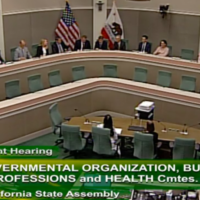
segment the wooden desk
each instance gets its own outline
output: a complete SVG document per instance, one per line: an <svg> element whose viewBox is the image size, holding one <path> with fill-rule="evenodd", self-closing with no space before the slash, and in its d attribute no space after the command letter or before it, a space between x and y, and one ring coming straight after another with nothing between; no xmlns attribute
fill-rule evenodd
<svg viewBox="0 0 200 200"><path fill-rule="evenodd" d="M133 80L135 69L137 67L142 67L148 69L147 83L153 84L157 84L157 77L160 70L164 71L168 71L172 73L171 88L180 88L181 76L184 75L192 76L196 77L196 92L200 92L200 64L196 62L193 62L185 60L162 57L151 55L133 52L113 51L84 51L82 52L75 52L52 55L39 59L37 58L19 62L15 62L12 64L0 66L0 100L4 100L6 98L5 91L5 82L15 79L19 79L20 81L21 92L25 94L29 93L29 89L27 81L27 77L34 74L35 74L36 70L38 74L41 74L41 78L45 89L50 88L48 77L48 72L55 70L59 70L64 84L73 81L72 70L73 67L83 65L85 68L85 73L87 78L103 77L104 71L104 64L113 64L117 66L117 77L123 79L129 80Z"/></svg>
<svg viewBox="0 0 200 200"><path fill-rule="evenodd" d="M195 139L197 143L200 143L200 130L193 128L189 128L188 131L188 135L179 134L181 133L179 132L169 131L169 130L166 132L162 132L163 128L163 126L159 123L155 121L154 123L155 125L156 132L158 133L158 137L160 141L174 141L176 137L183 138L191 138ZM132 125L140 125L140 121L135 119L132 120L131 118L113 118L114 127L123 129L122 130L122 135L121 133L120 137L134 137L134 133L133 131L129 131L127 130L131 123L131 121L133 122ZM67 123L70 125L79 125L82 132L87 132L91 133L92 131L92 124L84 124L85 120L85 118L83 117L74 117ZM167 123L164 122L164 125L165 123L167 129L171 128L175 129L179 129L181 132L183 128L183 126L177 124ZM93 117L89 118L90 122L94 121L103 122L103 117ZM146 121L142 121L142 126L146 127Z"/></svg>

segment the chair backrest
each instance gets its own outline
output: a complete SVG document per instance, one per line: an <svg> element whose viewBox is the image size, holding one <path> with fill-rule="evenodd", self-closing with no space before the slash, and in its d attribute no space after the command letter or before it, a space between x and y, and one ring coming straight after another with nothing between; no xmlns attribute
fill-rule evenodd
<svg viewBox="0 0 200 200"><path fill-rule="evenodd" d="M122 41L124 41L126 46L126 50L130 49L129 48L129 40L125 39L122 39Z"/></svg>
<svg viewBox="0 0 200 200"><path fill-rule="evenodd" d="M182 49L181 52L181 57L182 59L193 60L194 58L194 51L189 49Z"/></svg>
<svg viewBox="0 0 200 200"><path fill-rule="evenodd" d="M159 85L165 87L170 87L171 81L171 79L172 73L165 71L159 71L158 74L157 81L157 85Z"/></svg>
<svg viewBox="0 0 200 200"><path fill-rule="evenodd" d="M63 121L63 119L58 109L58 105L59 104L55 103L49 107L49 110L50 118L54 129L57 125L61 125Z"/></svg>
<svg viewBox="0 0 200 200"><path fill-rule="evenodd" d="M142 133L136 132L134 135L134 156L140 159L153 159L154 157L154 146L153 135L149 134Z"/></svg>
<svg viewBox="0 0 200 200"><path fill-rule="evenodd" d="M62 85L63 83L60 73L60 71L59 70L55 70L48 73L49 82L51 87L56 86Z"/></svg>
<svg viewBox="0 0 200 200"><path fill-rule="evenodd" d="M147 82L147 74L148 72L146 68L144 68L136 67L135 70L134 77L134 81L141 82Z"/></svg>
<svg viewBox="0 0 200 200"><path fill-rule="evenodd" d="M20 81L18 80L13 80L5 82L6 97L9 98L13 98L21 95L20 85Z"/></svg>
<svg viewBox="0 0 200 200"><path fill-rule="evenodd" d="M76 81L83 79L87 78L86 77L85 72L85 67L83 66L79 66L77 67L73 67L72 70L73 80Z"/></svg>
<svg viewBox="0 0 200 200"><path fill-rule="evenodd" d="M39 74L35 74L37 75L32 75L28 77L29 91L32 92L36 92L41 90L44 89L43 84L41 79L41 75Z"/></svg>
<svg viewBox="0 0 200 200"><path fill-rule="evenodd" d="M63 146L65 148L71 151L80 150L82 149L82 138L80 130L80 126L75 126L64 124L62 124L61 128L61 132L64 139Z"/></svg>
<svg viewBox="0 0 200 200"><path fill-rule="evenodd" d="M176 138L175 141L173 151L173 159L194 159L195 153L195 139Z"/></svg>
<svg viewBox="0 0 200 200"><path fill-rule="evenodd" d="M181 84L180 85L180 89L182 90L194 92L196 87L196 79L195 77L187 76L182 76Z"/></svg>
<svg viewBox="0 0 200 200"><path fill-rule="evenodd" d="M11 56L11 60L14 61L14 57L15 51L17 47L12 48L10 50Z"/></svg>
<svg viewBox="0 0 200 200"><path fill-rule="evenodd" d="M33 44L31 48L31 52L33 56L36 56L37 52L37 47L40 45L36 44Z"/></svg>
<svg viewBox="0 0 200 200"><path fill-rule="evenodd" d="M117 76L117 66L113 64L105 64L104 67L104 76L107 77L111 77L116 78Z"/></svg>
<svg viewBox="0 0 200 200"><path fill-rule="evenodd" d="M171 58L172 54L172 46L168 45L169 51L168 57L169 55Z"/></svg>
<svg viewBox="0 0 200 200"><path fill-rule="evenodd" d="M112 148L110 138L110 130L108 129L100 128L96 127L92 127L92 131L93 145L93 151L97 153L97 154L104 155L111 155L112 153Z"/></svg>

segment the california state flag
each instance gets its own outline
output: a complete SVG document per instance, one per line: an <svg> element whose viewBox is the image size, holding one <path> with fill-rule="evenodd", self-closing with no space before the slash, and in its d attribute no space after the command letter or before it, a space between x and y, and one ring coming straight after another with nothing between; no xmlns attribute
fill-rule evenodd
<svg viewBox="0 0 200 200"><path fill-rule="evenodd" d="M123 27L121 19L115 3L115 1L113 1L113 4L112 9L105 23L105 25L102 29L101 33L103 37L109 41L109 48L112 49L113 49L114 44L115 40L115 38L117 35L121 35L122 40L124 38Z"/></svg>

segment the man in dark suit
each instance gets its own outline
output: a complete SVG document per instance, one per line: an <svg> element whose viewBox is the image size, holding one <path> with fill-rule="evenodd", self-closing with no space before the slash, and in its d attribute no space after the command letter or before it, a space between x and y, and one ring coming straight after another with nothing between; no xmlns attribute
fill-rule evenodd
<svg viewBox="0 0 200 200"><path fill-rule="evenodd" d="M107 41L104 40L103 36L99 36L98 40L96 41L94 49L97 49L108 50L108 45Z"/></svg>
<svg viewBox="0 0 200 200"><path fill-rule="evenodd" d="M91 49L91 47L90 43L87 39L87 36L83 35L79 41L78 39L75 43L74 51L80 50Z"/></svg>
<svg viewBox="0 0 200 200"><path fill-rule="evenodd" d="M67 46L63 43L61 38L57 37L55 40L55 41L52 45L52 54L57 54L62 53L66 51L67 51L68 47L69 46Z"/></svg>
<svg viewBox="0 0 200 200"><path fill-rule="evenodd" d="M148 41L148 36L147 35L143 35L142 38L142 42L139 43L138 51L146 53L149 53L150 55L151 51L151 45Z"/></svg>
<svg viewBox="0 0 200 200"><path fill-rule="evenodd" d="M0 53L0 64L4 64L5 62L5 61L2 57Z"/></svg>
<svg viewBox="0 0 200 200"><path fill-rule="evenodd" d="M116 40L114 44L114 50L118 50L125 51L126 49L126 45L124 41L120 39L122 38L121 37L119 34L117 37L116 35Z"/></svg>

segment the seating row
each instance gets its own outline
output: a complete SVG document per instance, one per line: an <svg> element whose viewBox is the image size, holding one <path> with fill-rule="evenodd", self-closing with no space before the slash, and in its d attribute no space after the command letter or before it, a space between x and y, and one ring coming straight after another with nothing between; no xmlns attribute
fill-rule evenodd
<svg viewBox="0 0 200 200"><path fill-rule="evenodd" d="M22 95L20 87L20 81L18 80L10 80L5 83L6 97L8 99L16 97ZM30 92L36 92L44 89L42 81L41 76L40 74L34 74L36 75L32 75L27 78ZM182 90L194 92L196 87L196 79L197 78L185 75L182 78L180 85L180 89ZM167 71L160 71L158 72L157 81L157 85L164 87L170 87L171 83L172 73ZM58 86L63 84L63 81L59 70L49 71L48 76L49 82L51 87L53 87ZM133 80L137 82L141 82L146 83L147 81L148 70L146 68L136 67L135 70ZM72 70L73 81L77 81L86 78L85 67L83 66L76 66L78 67L73 67ZM117 78L117 67L118 66L109 64L111 65L106 64L108 65L104 65L104 72L103 76L106 77Z"/></svg>

